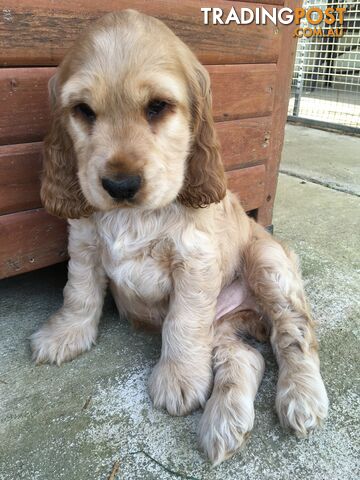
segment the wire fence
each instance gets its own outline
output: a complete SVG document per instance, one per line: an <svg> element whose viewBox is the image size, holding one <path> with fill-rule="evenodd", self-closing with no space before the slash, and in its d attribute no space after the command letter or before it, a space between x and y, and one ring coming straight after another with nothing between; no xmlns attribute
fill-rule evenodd
<svg viewBox="0 0 360 480"><path fill-rule="evenodd" d="M295 62L288 113L291 118L296 117L330 123L339 128L345 127L356 130L360 128L360 0L344 0L340 1L316 0L304 0L304 8L317 7L324 11L328 7L338 8L339 7L346 8L343 25L340 25L338 13L334 25L326 25L324 21L315 27L323 30L323 36L313 36L309 38L299 38ZM341 27L345 30L342 37L328 36L330 28L335 31ZM314 28L314 25L309 25L307 21L302 19L300 27L305 28Z"/></svg>

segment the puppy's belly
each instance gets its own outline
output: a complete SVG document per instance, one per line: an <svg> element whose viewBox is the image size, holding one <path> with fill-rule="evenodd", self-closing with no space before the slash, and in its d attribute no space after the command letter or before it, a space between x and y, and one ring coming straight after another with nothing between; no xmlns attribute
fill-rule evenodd
<svg viewBox="0 0 360 480"><path fill-rule="evenodd" d="M256 302L244 280L237 278L229 285L223 288L219 295L217 300L216 313L216 320L222 317L226 314L231 312L235 310L252 310L257 311L258 309Z"/></svg>

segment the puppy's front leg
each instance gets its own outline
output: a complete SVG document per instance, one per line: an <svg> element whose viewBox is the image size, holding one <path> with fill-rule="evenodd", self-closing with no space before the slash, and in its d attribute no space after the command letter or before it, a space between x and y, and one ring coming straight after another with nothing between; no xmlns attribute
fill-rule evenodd
<svg viewBox="0 0 360 480"><path fill-rule="evenodd" d="M216 299L220 289L219 274L211 264L206 266L201 261L192 259L176 269L174 273L174 290L170 303L169 311L164 323L162 333L162 351L160 360L153 370L149 383L150 394L155 406L165 408L171 415L184 415L195 409L200 405L204 406L209 394L212 382L211 352L212 348L212 325L215 314Z"/></svg>
<svg viewBox="0 0 360 480"><path fill-rule="evenodd" d="M102 309L106 285L106 278L105 273L100 263L99 254L96 244L96 236L94 227L91 221L86 219L70 221L69 246L70 261L68 267L68 281L64 289L64 303L61 309L51 316L47 323L31 336L31 346L33 353L33 358L36 363L46 362L59 364L72 359L81 353L90 349L96 338L98 324Z"/></svg>

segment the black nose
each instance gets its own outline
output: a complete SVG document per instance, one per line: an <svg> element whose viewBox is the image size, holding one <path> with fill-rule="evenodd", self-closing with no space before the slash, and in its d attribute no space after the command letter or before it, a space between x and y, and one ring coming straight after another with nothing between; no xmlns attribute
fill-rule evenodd
<svg viewBox="0 0 360 480"><path fill-rule="evenodd" d="M110 194L110 196L117 200L127 200L132 199L139 189L141 182L141 177L138 175L117 175L116 178L102 178L102 185L105 190Z"/></svg>

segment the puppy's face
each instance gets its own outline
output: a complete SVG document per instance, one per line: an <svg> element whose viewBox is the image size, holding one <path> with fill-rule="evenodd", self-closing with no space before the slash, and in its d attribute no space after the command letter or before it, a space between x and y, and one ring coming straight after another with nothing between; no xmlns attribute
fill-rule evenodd
<svg viewBox="0 0 360 480"><path fill-rule="evenodd" d="M105 16L95 27L83 36L66 57L50 85L54 114L53 128L45 143L45 172L42 188L42 197L46 207L55 214L68 217L77 217L88 214L95 210L107 210L126 206L148 209L156 209L166 205L178 198L189 205L194 203L186 192L188 182L196 182L201 196L196 207L216 201L225 194L223 175L211 119L207 119L204 105L205 97L210 94L207 73L183 43L161 22L133 11ZM217 199L209 201L201 190L206 174L201 171L202 181L196 180L196 169L194 165L190 174L190 159L198 149L195 144L202 127L199 120L211 124L206 126L211 143L209 147L202 145L206 156L214 148L215 162L219 170L219 185L214 187L218 192ZM62 171L64 185L66 170L73 177L61 195L61 182L54 186L55 169ZM201 152L198 152L198 171L202 170ZM73 205L61 205L61 196ZM68 160L59 158L61 148ZM208 107L211 116L211 98Z"/></svg>
<svg viewBox="0 0 360 480"><path fill-rule="evenodd" d="M176 198L183 184L186 164L191 142L191 117L185 81L174 64L161 63L158 55L150 50L142 38L132 45L130 50L118 59L112 46L116 41L117 32L101 33L93 37L94 49L102 61L84 65L74 72L62 87L61 102L67 116L67 129L73 143L78 163L78 173L81 188L88 202L96 208L102 210L125 206L136 206L153 209L168 204Z"/></svg>

